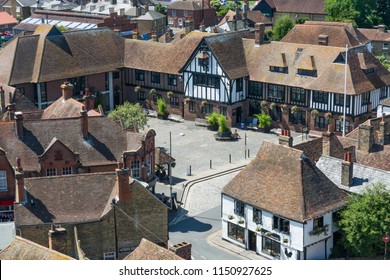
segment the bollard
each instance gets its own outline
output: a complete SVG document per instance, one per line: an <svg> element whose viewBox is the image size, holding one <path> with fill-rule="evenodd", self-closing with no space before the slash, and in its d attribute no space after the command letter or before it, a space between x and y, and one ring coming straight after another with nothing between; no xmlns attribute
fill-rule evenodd
<svg viewBox="0 0 390 280"><path fill-rule="evenodd" d="M229 154L229 163L231 163L231 154Z"/></svg>
<svg viewBox="0 0 390 280"><path fill-rule="evenodd" d="M250 158L250 149L248 149L248 158Z"/></svg>
<svg viewBox="0 0 390 280"><path fill-rule="evenodd" d="M212 160L210 160L210 169L212 169Z"/></svg>

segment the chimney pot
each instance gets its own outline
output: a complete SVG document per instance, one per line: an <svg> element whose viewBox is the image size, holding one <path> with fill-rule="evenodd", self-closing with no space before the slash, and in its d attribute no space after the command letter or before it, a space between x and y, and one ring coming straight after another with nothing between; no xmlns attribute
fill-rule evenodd
<svg viewBox="0 0 390 280"><path fill-rule="evenodd" d="M263 23L256 23L255 26L255 46L259 46L264 40L265 30L265 24Z"/></svg>
<svg viewBox="0 0 390 280"><path fill-rule="evenodd" d="M18 111L20 112L15 112L15 114L16 130L17 136L20 140L21 139L23 138L23 134L24 130L23 125L23 116L22 112Z"/></svg>
<svg viewBox="0 0 390 280"><path fill-rule="evenodd" d="M62 97L64 101L72 97L73 95L73 90L74 86L70 83L66 81L61 85L62 93Z"/></svg>
<svg viewBox="0 0 390 280"><path fill-rule="evenodd" d="M282 129L282 132L280 136L279 137L279 144L284 146L291 147L293 146L293 139L290 134L290 131L288 130Z"/></svg>

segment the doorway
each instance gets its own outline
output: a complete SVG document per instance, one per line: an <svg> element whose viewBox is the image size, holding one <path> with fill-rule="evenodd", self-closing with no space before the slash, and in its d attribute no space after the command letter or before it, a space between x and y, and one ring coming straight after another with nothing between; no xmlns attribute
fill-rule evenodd
<svg viewBox="0 0 390 280"><path fill-rule="evenodd" d="M256 239L257 234L255 232L249 231L248 231L248 249L252 251L256 252L256 244L257 242L256 243L257 237Z"/></svg>

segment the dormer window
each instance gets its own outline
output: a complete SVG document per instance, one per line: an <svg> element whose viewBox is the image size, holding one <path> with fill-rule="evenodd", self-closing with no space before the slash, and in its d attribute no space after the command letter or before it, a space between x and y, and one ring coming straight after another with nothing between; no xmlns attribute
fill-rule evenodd
<svg viewBox="0 0 390 280"><path fill-rule="evenodd" d="M374 73L374 68L369 68L367 69L363 69L363 71L365 74L369 74Z"/></svg>
<svg viewBox="0 0 390 280"><path fill-rule="evenodd" d="M316 77L317 75L317 70L300 69L299 70L298 68L297 73L298 75L307 76Z"/></svg>
<svg viewBox="0 0 390 280"><path fill-rule="evenodd" d="M288 67L272 66L270 66L269 71L273 72L282 73L288 73Z"/></svg>
<svg viewBox="0 0 390 280"><path fill-rule="evenodd" d="M204 67L202 68L206 71L208 70L209 62L209 56L207 52L205 51L201 51L197 56L199 66Z"/></svg>

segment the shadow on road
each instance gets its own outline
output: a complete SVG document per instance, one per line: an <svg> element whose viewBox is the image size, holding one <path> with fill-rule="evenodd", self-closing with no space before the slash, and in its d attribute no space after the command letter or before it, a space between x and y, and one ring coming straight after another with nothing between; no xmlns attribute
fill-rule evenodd
<svg viewBox="0 0 390 280"><path fill-rule="evenodd" d="M169 232L180 232L184 233L193 232L204 232L208 231L212 228L212 224L204 223L195 218L191 217L189 217L184 219L183 221L169 227Z"/></svg>

